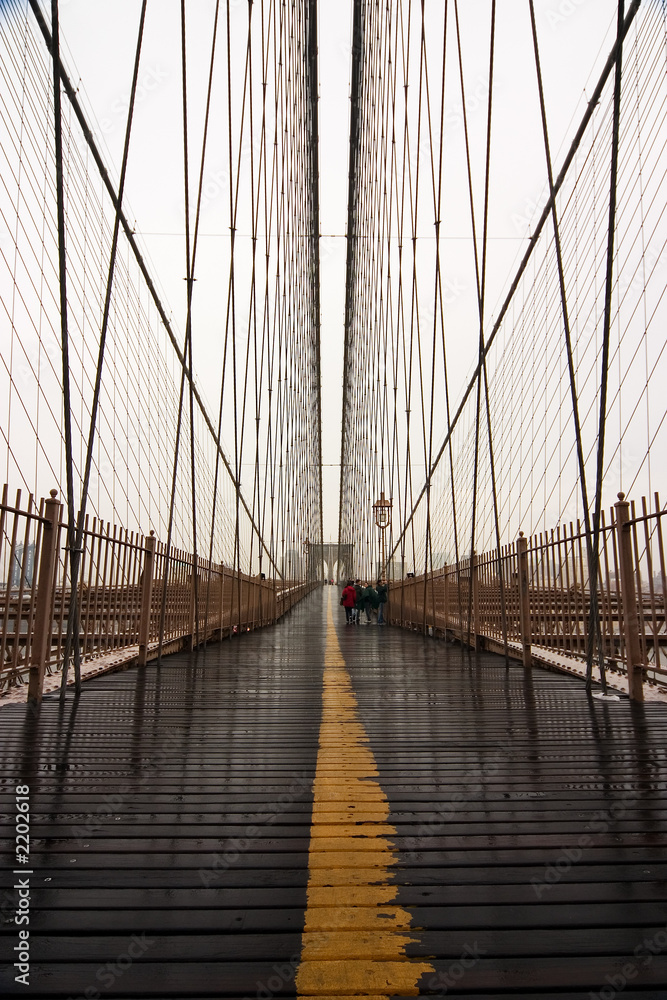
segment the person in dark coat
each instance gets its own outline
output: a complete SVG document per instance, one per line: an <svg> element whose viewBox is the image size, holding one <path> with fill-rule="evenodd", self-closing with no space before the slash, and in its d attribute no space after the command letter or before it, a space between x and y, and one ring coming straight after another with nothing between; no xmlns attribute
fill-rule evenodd
<svg viewBox="0 0 667 1000"><path fill-rule="evenodd" d="M352 581L350 579L342 593L342 603L345 609L346 621L346 625L354 624L354 614L356 603L356 592Z"/></svg>
<svg viewBox="0 0 667 1000"><path fill-rule="evenodd" d="M366 612L367 624L370 624L372 619L372 612L378 605L378 595L374 588L369 584L363 591L363 597L365 610Z"/></svg>
<svg viewBox="0 0 667 1000"><path fill-rule="evenodd" d="M364 591L358 578L354 584L355 588L356 600L355 623L359 624L361 619L361 615L364 605L364 599L363 595Z"/></svg>
<svg viewBox="0 0 667 1000"><path fill-rule="evenodd" d="M383 625L385 622L383 611L387 601L388 593L388 588L387 584L380 581L377 581L376 591L378 599L378 625Z"/></svg>

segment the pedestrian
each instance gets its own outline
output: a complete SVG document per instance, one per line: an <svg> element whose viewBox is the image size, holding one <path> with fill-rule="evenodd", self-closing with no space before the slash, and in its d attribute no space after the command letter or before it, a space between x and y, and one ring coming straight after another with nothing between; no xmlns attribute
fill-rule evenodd
<svg viewBox="0 0 667 1000"><path fill-rule="evenodd" d="M342 593L341 603L343 604L345 610L346 620L346 625L354 624L354 613L356 601L356 594L352 579L349 580Z"/></svg>
<svg viewBox="0 0 667 1000"><path fill-rule="evenodd" d="M363 590L363 597L366 614L366 624L370 624L372 620L372 611L378 607L378 595L374 588L370 584Z"/></svg>
<svg viewBox="0 0 667 1000"><path fill-rule="evenodd" d="M355 608L355 624L359 624L361 620L361 615L364 605L363 589L361 585L361 581L357 579L354 584L356 597Z"/></svg>
<svg viewBox="0 0 667 1000"><path fill-rule="evenodd" d="M376 589L378 600L378 625L385 625L384 610L385 604L387 603L388 593L388 587L386 583L378 580Z"/></svg>

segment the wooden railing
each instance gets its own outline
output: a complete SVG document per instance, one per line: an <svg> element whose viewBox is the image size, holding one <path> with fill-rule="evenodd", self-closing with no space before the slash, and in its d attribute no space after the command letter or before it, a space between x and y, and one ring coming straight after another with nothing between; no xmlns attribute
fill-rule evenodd
<svg viewBox="0 0 667 1000"><path fill-rule="evenodd" d="M172 548L168 560L166 546L152 535L144 537L95 519L85 520L77 593L79 616L78 648L82 662L121 650L132 654L138 664L144 664L158 653L164 600L163 652L171 652L274 623L317 585L310 582L255 578L201 558L195 561L191 553ZM13 506L8 503L8 491L5 485L0 508L0 693L29 680L29 699L40 701L45 675L61 670L66 652L68 622L72 605L65 545L68 530L63 521L63 509L54 492L37 506L32 495L24 503L19 490Z"/></svg>
<svg viewBox="0 0 667 1000"><path fill-rule="evenodd" d="M587 656L591 601L585 535L579 521L527 539L521 534L515 543L495 552L482 554L444 567L426 575L392 583L389 594L388 619L393 624L457 638L475 649L500 646L529 666L533 651L541 648L583 660ZM667 684L667 631L665 615L666 570L662 520L667 513L655 493L653 511L642 497L639 511L620 494L608 518L602 518L599 551L598 596L600 631L594 650L596 662L601 649L607 669L627 674L630 696L641 701L644 683Z"/></svg>

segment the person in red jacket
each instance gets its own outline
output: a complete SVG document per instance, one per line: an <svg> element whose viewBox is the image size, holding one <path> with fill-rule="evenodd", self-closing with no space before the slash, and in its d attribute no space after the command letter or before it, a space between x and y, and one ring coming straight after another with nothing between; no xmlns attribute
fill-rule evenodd
<svg viewBox="0 0 667 1000"><path fill-rule="evenodd" d="M356 603L356 593L353 583L350 579L342 593L342 603L345 609L346 619L346 624L354 624L354 617L353 613Z"/></svg>

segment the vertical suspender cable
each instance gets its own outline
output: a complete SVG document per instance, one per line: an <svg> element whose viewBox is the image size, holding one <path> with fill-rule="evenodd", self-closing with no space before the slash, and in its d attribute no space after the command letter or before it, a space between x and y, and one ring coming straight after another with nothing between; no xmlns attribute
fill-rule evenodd
<svg viewBox="0 0 667 1000"><path fill-rule="evenodd" d="M573 417L585 529L587 557L590 579L594 571L597 578L597 573L590 517L590 513L576 379L562 253L559 224L556 206L552 165L545 106L539 50L533 0L529 0L529 4L543 132L550 194L550 208L552 216L561 298L563 323ZM590 690L591 679L589 670L590 662L587 666L587 690ZM604 691L606 689L604 670L602 668L601 681ZM599 615L596 629L599 635ZM596 628L596 623L592 622L592 627Z"/></svg>
<svg viewBox="0 0 667 1000"><path fill-rule="evenodd" d="M501 622L505 662L509 666L505 589L500 531L492 429L491 423L488 376L486 361L486 347L484 335L484 317L488 239L488 211L489 203L491 135L496 5L493 0L491 14L489 73L489 93L487 125L484 205L482 247L482 263L480 272L478 256L468 135L458 14L458 4L455 0L458 45L470 200L479 309L479 350L475 441L475 458L473 487L470 561L470 583L468 606L468 642L471 636L472 602L473 598L472 587L475 554L474 549L477 496L481 393L483 381L495 530L500 598Z"/></svg>
<svg viewBox="0 0 667 1000"><path fill-rule="evenodd" d="M311 288L315 345L316 377L317 381L316 388L317 454L319 503L319 530L321 546L321 558L319 568L320 579L324 577L323 490L322 465L321 368L321 314L320 291L320 223L319 200L319 139L318 48L317 0L309 0L308 17L308 45L310 120L311 131L310 138L310 164L312 232L309 245L312 260L311 279Z"/></svg>
<svg viewBox="0 0 667 1000"><path fill-rule="evenodd" d="M190 327L186 319L186 332L181 361L181 375L178 412L175 439L170 506L167 537L162 568L163 575L161 601L157 664L161 664L166 616L167 592L171 560L171 551L179 459L180 443L183 415L183 410L186 374L192 386ZM189 204L186 178L185 197L185 211L188 296L190 285ZM184 44L184 0L181 1L182 49L183 83L183 107L184 119L187 98L186 89ZM196 557L193 563L193 570L196 578ZM187 162L187 149L184 157ZM191 487L194 492L194 479Z"/></svg>
<svg viewBox="0 0 667 1000"><path fill-rule="evenodd" d="M95 438L108 326L121 220L120 213L123 199L129 152L129 148L141 54L147 0L143 0L140 18L122 161L111 248L98 354L98 358L91 411L83 481L74 548L75 561L71 570L71 593L76 594L78 587L78 576L84 529ZM64 696L67 679L69 657L74 644L75 669L79 661L80 649L74 615L69 615L68 622L61 691Z"/></svg>
<svg viewBox="0 0 667 1000"><path fill-rule="evenodd" d="M439 305L440 317L447 430L449 437L449 455L455 559L457 578L457 597L460 628L463 620L461 597L461 568L459 550L457 508L456 501L453 445L451 435L451 412L445 336L443 301L440 262L440 246L444 136L445 104L445 83L449 5L449 0L445 0L442 50L443 58L441 89L441 108L437 197L435 218L436 236L436 277L437 285L434 294L434 328L433 369L435 374L436 336L437 317ZM433 381L432 390L431 436L429 446L429 461L428 474L430 482L433 472L433 407L434 385ZM445 607L445 622L447 614Z"/></svg>
<svg viewBox="0 0 667 1000"><path fill-rule="evenodd" d="M591 608L587 641L587 663L586 682L587 690L591 689L594 645L597 639L598 662L602 687L606 690L604 652L602 645L598 592L599 568L599 552L602 488L607 407L608 379L614 246L616 218L622 64L623 44L624 0L619 0L617 24L617 48L614 90L613 123L610 178L609 216L606 270L603 339L602 351L595 501L593 520L592 563L589 571ZM633 665L628 663L628 674Z"/></svg>
<svg viewBox="0 0 667 1000"><path fill-rule="evenodd" d="M195 230L193 242L193 273L195 262L199 228L208 130L210 114L211 97L215 60L220 0L216 0L213 25L210 62L203 138L195 222ZM205 647L208 632L209 607L214 545L214 532L215 512L217 500L218 476L220 457L220 451L219 446L216 450L216 460L212 504L207 583L204 612L204 634L203 639ZM220 440L221 427L219 425L217 439L218 447ZM188 310L192 309L190 296L188 302Z"/></svg>
<svg viewBox="0 0 667 1000"><path fill-rule="evenodd" d="M471 219L474 259L475 266L480 328L480 353L476 375L476 412L471 515L467 623L467 645L471 646L472 636L474 560L475 556L475 537L479 464L479 446L483 348L482 344L483 336L482 328L483 320L483 280L480 274L480 269L477 242L468 128L467 110L464 81L458 0L454 0L454 6L461 94Z"/></svg>
<svg viewBox="0 0 667 1000"><path fill-rule="evenodd" d="M346 418L349 404L349 372L353 357L354 302L356 242L357 189L359 162L359 148L361 101L361 80L364 55L364 14L361 0L354 0L353 6L351 88L350 99L350 127L347 214L347 240L345 306L344 320L345 326L343 368L343 382L340 480L339 499L338 562L340 566L340 541L343 536L344 520L344 489L347 473L345 464L352 454L351 443L348 439L351 429ZM358 556L353 550L350 561L350 573Z"/></svg>
<svg viewBox="0 0 667 1000"><path fill-rule="evenodd" d="M623 23L622 30L609 55L563 162L560 172L554 180L550 196L537 222L527 248L519 264L505 298L499 310L485 345L484 354L486 358L502 326L513 298L540 239L547 220L552 214L553 203L568 174L607 81L616 64L618 50L640 8L640 0L632 0ZM463 394L433 463L434 471L449 446L452 435L464 412L480 373L481 367L479 361ZM425 491L425 486L417 497L411 513L406 513L403 527L390 554L390 559L402 544L406 532L414 517L417 508Z"/></svg>
<svg viewBox="0 0 667 1000"><path fill-rule="evenodd" d="M504 567L501 544L497 488L489 390L489 385L484 336L484 312L486 284L488 241L488 223L492 110L496 9L496 0L492 0L489 78L489 90L487 132L483 242L482 279L480 303L480 357L483 372L490 470L494 516L499 587L502 640L506 667L509 667L509 657Z"/></svg>
<svg viewBox="0 0 667 1000"><path fill-rule="evenodd" d="M70 629L69 621L72 620L71 630L78 650L78 611L77 592L73 582L78 576L78 554L76 550L76 537L74 500L69 347L67 291L67 266L64 206L64 185L60 67L58 0L52 0L51 6L52 18L52 44L55 154L56 177L61 327L62 383L64 416L68 524L67 529L70 575L70 604L68 618L68 633ZM61 699L66 691L68 667L68 657L63 664ZM80 654L75 656L76 692L80 691Z"/></svg>
<svg viewBox="0 0 667 1000"><path fill-rule="evenodd" d="M196 647L199 643L199 591L198 582L199 572L197 542L197 523L194 408L193 387L192 332L192 302L194 275L194 251L191 251L190 230L189 163L187 101L187 66L185 0L181 0L181 45L182 79L183 145L184 163L184 199L187 299L185 360L188 367L190 424L191 494L192 540L193 551L192 558L192 582L194 594L194 631L192 640Z"/></svg>

